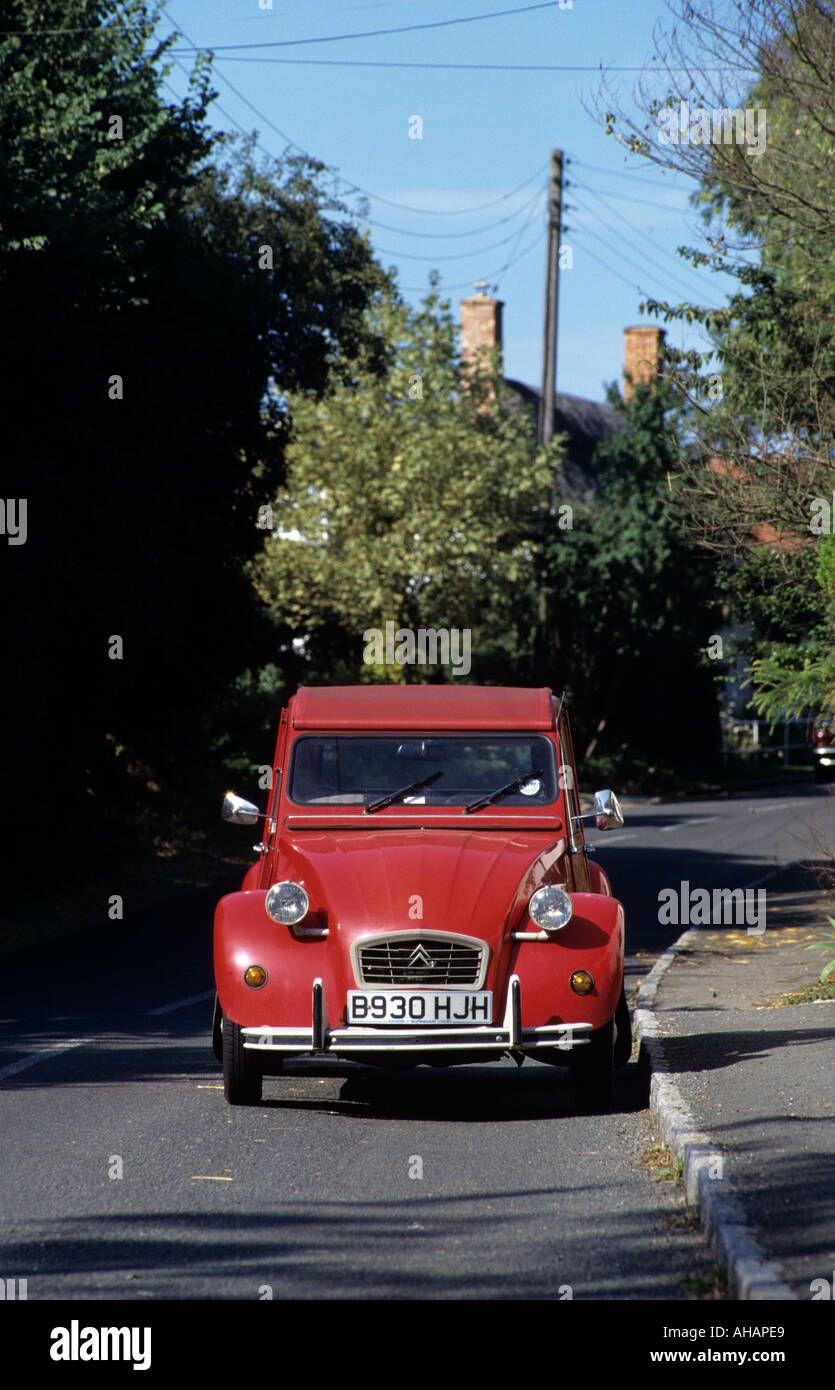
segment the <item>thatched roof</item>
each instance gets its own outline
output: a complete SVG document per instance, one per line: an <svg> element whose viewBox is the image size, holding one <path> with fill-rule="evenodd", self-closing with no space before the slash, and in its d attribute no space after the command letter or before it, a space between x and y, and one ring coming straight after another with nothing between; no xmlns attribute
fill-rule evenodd
<svg viewBox="0 0 835 1390"><path fill-rule="evenodd" d="M596 443L629 427L623 416L610 406L558 391L555 398L554 433L567 435L565 481L571 489L583 494L595 489L594 472L590 464ZM530 409L535 419L539 416L540 391L521 382L506 379L506 383Z"/></svg>

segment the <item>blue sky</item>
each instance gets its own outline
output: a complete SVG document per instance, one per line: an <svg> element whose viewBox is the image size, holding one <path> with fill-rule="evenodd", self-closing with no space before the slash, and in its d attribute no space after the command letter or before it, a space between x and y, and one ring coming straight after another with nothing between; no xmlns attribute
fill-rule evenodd
<svg viewBox="0 0 835 1390"><path fill-rule="evenodd" d="M572 247L574 266L561 274L557 389L603 400L605 383L622 376L624 326L650 321L638 311L644 296L720 304L733 282L694 268L674 255L678 245L702 245L700 221L687 203L693 181L629 158L589 111L600 86L599 65L641 69L653 54L652 27L670 16L661 0L585 0L528 7L520 0L272 0L272 8L259 8L259 0L169 0L160 32L173 25L198 46L216 49L214 122L219 128L258 130L262 148L278 156L289 140L334 168L343 180L370 193L371 240L383 265L395 265L406 299L417 303L435 266L453 306L482 278L504 303L505 375L539 386L544 284L547 168L551 148L562 148L568 156L564 243ZM366 63L556 65L591 68L586 72L456 70L448 67L361 66ZM510 9L517 14L414 32L343 39L336 36L477 16ZM706 347L698 331L670 324L667 337L675 346ZM637 71L612 77L627 100L639 76ZM167 80L179 94L186 90L186 74L176 65ZM409 138L411 117L422 117L422 139ZM221 46L261 43L282 47L229 50ZM189 68L192 57L184 51L178 61Z"/></svg>

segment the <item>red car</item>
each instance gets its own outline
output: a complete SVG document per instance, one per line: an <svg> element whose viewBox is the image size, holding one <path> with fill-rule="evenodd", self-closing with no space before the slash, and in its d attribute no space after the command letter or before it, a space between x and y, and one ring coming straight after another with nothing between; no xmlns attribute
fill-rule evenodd
<svg viewBox="0 0 835 1390"><path fill-rule="evenodd" d="M568 1068L580 1100L597 1109L611 1104L612 1068L631 1056L631 1027L623 990L624 914L603 871L587 858L568 715L548 690L457 685L301 687L281 715L267 812L229 793L222 812L228 821L266 824L241 890L222 898L215 912L215 1053L222 1059L226 1099L235 1106L260 1102L263 1075L276 1073L288 1057L332 1057L392 1068L531 1058ZM616 796L598 791L592 816L601 831L624 823Z"/></svg>

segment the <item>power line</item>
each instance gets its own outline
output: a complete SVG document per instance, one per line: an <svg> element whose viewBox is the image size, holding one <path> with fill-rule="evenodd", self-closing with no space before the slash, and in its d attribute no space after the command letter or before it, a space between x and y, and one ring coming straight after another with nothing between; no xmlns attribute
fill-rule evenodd
<svg viewBox="0 0 835 1390"><path fill-rule="evenodd" d="M535 215L534 211L522 226L521 232L514 231L496 243L462 253L429 255L421 255L391 250L390 248L378 247L377 249L383 254L396 256L401 259L430 261L439 259L443 261L466 259L482 254L507 244L517 239L526 229ZM533 200L529 200L522 212L526 211L530 207L532 202L540 202L542 194L538 192Z"/></svg>
<svg viewBox="0 0 835 1390"><path fill-rule="evenodd" d="M535 206L517 233L513 233L505 241L515 241L507 260L502 266L480 278L490 281L498 281L503 274L520 260L531 250L540 243L544 236L542 232L517 255L517 249L525 233L538 214L538 210ZM470 287L472 281L466 281L446 288L451 290ZM423 287L400 286L403 292L419 292ZM473 251L461 257L443 257L440 259L465 259L481 253ZM398 255L398 253L386 251L381 248L374 248L384 254ZM538 194L525 206L530 207L532 202L537 201L542 195ZM420 259L436 259L430 257Z"/></svg>
<svg viewBox="0 0 835 1390"><path fill-rule="evenodd" d="M498 278L518 259L525 254L524 252L518 257L515 256L516 250L528 226L535 216L535 212L532 212L525 223L519 231L517 239L513 249L510 254L508 260L498 273ZM539 238L532 244L534 245L538 244Z"/></svg>
<svg viewBox="0 0 835 1390"><path fill-rule="evenodd" d="M423 239L458 239L475 235L479 235L503 225L524 213L530 204L526 204L522 207L504 217L479 228L471 229L465 232L445 233L434 233L410 230L396 227L368 218L369 224L383 230L392 232L405 236ZM541 193L537 192L534 197L539 197Z"/></svg>
<svg viewBox="0 0 835 1390"><path fill-rule="evenodd" d="M517 233L515 232L502 240L482 248L476 248L463 253L448 254L440 253L436 255L417 255L379 246L374 249L381 255L392 255L400 260L407 259L419 261L439 262L457 261L464 259L469 259L505 245L517 238Z"/></svg>
<svg viewBox="0 0 835 1390"><path fill-rule="evenodd" d="M645 267L638 265L618 247L612 245L596 231L581 225L580 230L595 239L612 254L617 256L623 261L642 275L646 272ZM656 279L667 280L668 284L673 285L673 279L666 271L658 272L657 268L653 267L651 272ZM681 293L681 286L675 288L675 293ZM687 290L688 298L692 292ZM581 212L589 210L579 209Z"/></svg>
<svg viewBox="0 0 835 1390"><path fill-rule="evenodd" d="M618 201L625 201L640 207L655 208L678 215L679 209L669 204L664 204L643 197L616 193L606 188L605 193L606 198ZM579 188L591 191L588 186L572 180L567 180L566 186L570 188Z"/></svg>
<svg viewBox="0 0 835 1390"><path fill-rule="evenodd" d="M638 282L630 282L619 272L606 261L594 254L588 247L583 247L583 254L588 256L600 265L616 278L632 290L638 290L639 293L648 293L648 291L643 291Z"/></svg>
<svg viewBox="0 0 835 1390"><path fill-rule="evenodd" d="M455 216L470 215L477 212L487 210L506 201L520 192L536 179L541 177L544 171L544 166L542 166L521 183L506 193L497 198L471 208L454 210L434 209L425 209L399 203L369 192L356 185L349 184L344 180L339 181L345 182L350 191L356 191L371 199L406 211L424 216Z"/></svg>
<svg viewBox="0 0 835 1390"><path fill-rule="evenodd" d="M617 177L628 178L634 183L645 183L659 190L660 186L657 180L643 178L629 170L613 170L589 164L573 156L569 160L569 164L575 165L581 170L587 170L594 172L606 174ZM638 167L647 167L645 164ZM651 167L653 162L649 161Z"/></svg>
<svg viewBox="0 0 835 1390"><path fill-rule="evenodd" d="M683 270L682 261L666 248L657 244L647 233L637 227L621 214L614 210L616 216L632 230L651 244L654 252L664 255L675 264L678 270ZM593 197L604 203L606 202L605 197L582 185L573 185L588 193ZM614 227L600 214L596 214L590 209L584 210L591 215L600 217L606 226L622 235L619 229ZM623 240L640 254L644 254L641 248L636 246L623 236ZM694 287L686 287L691 295L694 291ZM683 275L679 281L680 285L684 284Z"/></svg>
<svg viewBox="0 0 835 1390"><path fill-rule="evenodd" d="M586 236L591 236L609 253L619 257L627 265L637 271L639 275L648 274L645 265L640 265L618 247L612 245L594 229L579 224L579 230ZM649 273L656 282L664 281L666 272L657 270L654 266L650 268ZM681 288L672 285L672 281L667 281L668 285L672 286L672 294L681 296ZM692 299L691 292L688 291L688 299Z"/></svg>
<svg viewBox="0 0 835 1390"><path fill-rule="evenodd" d="M391 28L300 39L219 45L212 45L213 50L227 52L243 49L262 49L334 42L415 32L483 21L499 17L517 16L530 11L557 8L556 0L541 0L541 2L511 9L477 15Z"/></svg>
<svg viewBox="0 0 835 1390"><path fill-rule="evenodd" d="M369 226L420 239L459 239L479 235L524 215L541 196L541 192L537 191L523 207L500 219L483 227L456 233L428 233L393 227L370 218L361 219ZM442 260L459 259L476 255L511 241L516 234L515 230L508 237L492 246L471 251L462 256L440 254L438 258ZM223 106L215 102L216 109L243 135L250 134ZM407 253L379 248L374 248L384 254L393 255L399 258L434 260L433 256L425 257L411 256ZM182 99L174 87L164 78L164 84L179 103ZM266 155L272 159L271 152L257 141L258 148ZM185 75L189 76L188 71L177 58L176 64ZM520 235L524 233L530 223L530 216L522 225Z"/></svg>
<svg viewBox="0 0 835 1390"><path fill-rule="evenodd" d="M545 233L543 229L537 237L514 258L509 260L500 268L492 271L481 278L489 282L497 282L502 275L531 251L541 244L545 237ZM445 293L459 289L472 288L472 280L468 280L454 285L444 287L438 286ZM402 292L422 292L427 288L424 286L399 286Z"/></svg>
<svg viewBox="0 0 835 1390"><path fill-rule="evenodd" d="M593 65L502 64L498 63L448 63L428 61L334 60L309 58L287 59L238 56L224 52L225 61L269 64L374 68L517 72L646 74L648 66L605 66L601 63ZM214 52L218 46L205 45L201 47L193 46L172 51L178 53ZM727 73L727 68L701 68L703 72ZM668 68L664 72L689 71L685 68ZM746 66L744 70L755 73L758 69Z"/></svg>
<svg viewBox="0 0 835 1390"><path fill-rule="evenodd" d="M507 237L491 245L460 254L446 254L423 256L412 253L399 252L383 247L374 248L377 255L392 256L397 260L405 259L431 261L447 261L468 259L512 242L514 245L506 263L496 271L494 271L486 278L491 279L501 275L531 250L540 238L533 242L516 256L516 250L535 214L532 213L516 234L512 233ZM427 210L408 205L398 203L374 194L358 185L352 184L335 174L332 175L337 182L341 184L351 192L355 192L374 201L382 202L417 215L466 215L485 210L497 205L518 193L535 179L541 176L542 170L541 168L522 183L499 198L469 209L462 209L445 212L433 209ZM221 72L215 68L216 74L253 112L285 141L287 146L293 147L308 158L314 158L300 146L270 120ZM444 234L409 233L402 234L420 237L430 236L434 239L444 239ZM488 229L484 228L479 231L472 231L467 233L449 234L454 238L470 235L479 235ZM607 247L628 264L635 266L626 255L614 248ZM498 223L491 225L500 225L504 222L513 220L513 218L519 215L519 211L511 214L506 218L499 219ZM539 194L535 193L522 210L523 215L525 210L538 200ZM661 277L672 283L672 276L667 273ZM404 291L416 291L418 287L403 287ZM600 197L592 189L586 189L593 197ZM217 107L228 119L232 119L222 108ZM466 287L470 282L462 282L461 286L455 286L451 288ZM240 131L242 128L237 121L233 121ZM686 293L692 296L693 290L688 288ZM174 28L178 28L173 20L169 20ZM599 238L603 245L607 245L603 238ZM175 59L183 71L181 63ZM401 229L387 228L390 230L403 230ZM378 225L371 221L371 225ZM645 183L649 180L640 180ZM610 226L609 222L603 224ZM581 207L579 211L585 211ZM637 254L641 254L640 249Z"/></svg>
<svg viewBox="0 0 835 1390"><path fill-rule="evenodd" d="M348 192L357 193L372 200L397 209L424 216L455 216L470 215L499 205L527 187L533 180L542 176L545 166L541 166L535 172L510 191L497 198L471 208L454 210L424 209L400 203L373 193L334 174L334 178L346 188ZM316 158L283 131L262 112L218 69L214 67L213 72L246 104L248 108L285 141L286 145L295 149L309 159ZM170 16L166 16L174 28L189 38L185 32Z"/></svg>
<svg viewBox="0 0 835 1390"><path fill-rule="evenodd" d="M232 125L236 126L240 133L246 136L250 133L229 113L217 102L213 102L216 108ZM164 84L179 103L184 100L167 79L163 79ZM177 66L189 76L187 69L177 60ZM269 155L269 151L266 151L263 146L259 146L264 154Z"/></svg>

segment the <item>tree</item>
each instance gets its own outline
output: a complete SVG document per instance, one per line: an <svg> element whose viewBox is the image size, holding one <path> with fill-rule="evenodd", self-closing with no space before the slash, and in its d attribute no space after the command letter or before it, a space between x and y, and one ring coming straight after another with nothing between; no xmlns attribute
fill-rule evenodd
<svg viewBox="0 0 835 1390"><path fill-rule="evenodd" d="M10 601L6 638L17 691L16 739L6 751L17 820L31 837L31 820L53 778L73 829L96 806L133 826L164 792L168 811L204 767L214 714L237 672L267 656L268 629L257 620L245 568L264 540L255 520L263 490L280 484L288 422L285 392L323 392L343 355L363 351L372 370L382 347L366 329L364 306L386 279L346 208L328 193L321 164L297 158L258 165L252 145L210 133L205 120L212 93L208 66L197 63L186 100L169 103L161 92L167 41L153 40L158 11L139 0L9 0L0 6L0 135L5 153L0 180L0 288L5 335L16 351L6 377L5 447L7 495L28 500L27 544L0 546Z"/></svg>
<svg viewBox="0 0 835 1390"><path fill-rule="evenodd" d="M455 324L434 286L415 312L387 291L375 300L370 326L390 346L388 371L381 378L358 356L348 379L338 380L322 400L299 394L289 400L293 421L286 483L272 502L273 534L251 568L256 587L274 621L304 644L310 678L402 680L453 677L450 670L364 662L364 633L393 621L396 629L472 629L472 679L498 680L524 663L531 637L536 577L533 531L548 494L557 450L537 454L531 420L494 371L462 373L457 356Z"/></svg>
<svg viewBox="0 0 835 1390"><path fill-rule="evenodd" d="M644 783L655 782L657 769L693 768L714 754L718 743L715 690L706 650L720 620L713 569L685 534L669 500L680 415L668 386L639 386L625 403L613 385L608 397L628 426L597 445L592 462L595 494L575 502L572 528L563 529L551 522L543 554L549 625L552 635L551 680L571 702L578 755L594 756L609 771Z"/></svg>
<svg viewBox="0 0 835 1390"><path fill-rule="evenodd" d="M748 6L714 3L672 6L678 24L657 38L658 77L644 82L637 93L638 118L608 110L607 127L632 150L662 166L685 171L700 184L693 200L704 214L706 245L685 252L691 261L736 275L741 287L721 309L648 301L648 312L704 325L712 344L706 353L670 353L670 374L688 405L690 427L673 486L690 534L709 550L734 562L725 571L737 603L737 616L753 628L744 652L752 661L755 705L769 717L832 702L835 679L833 612L815 555L822 541L812 518L835 499L835 179L835 32L831 7L816 0L755 0ZM768 590L777 575L783 603L768 602Z"/></svg>

